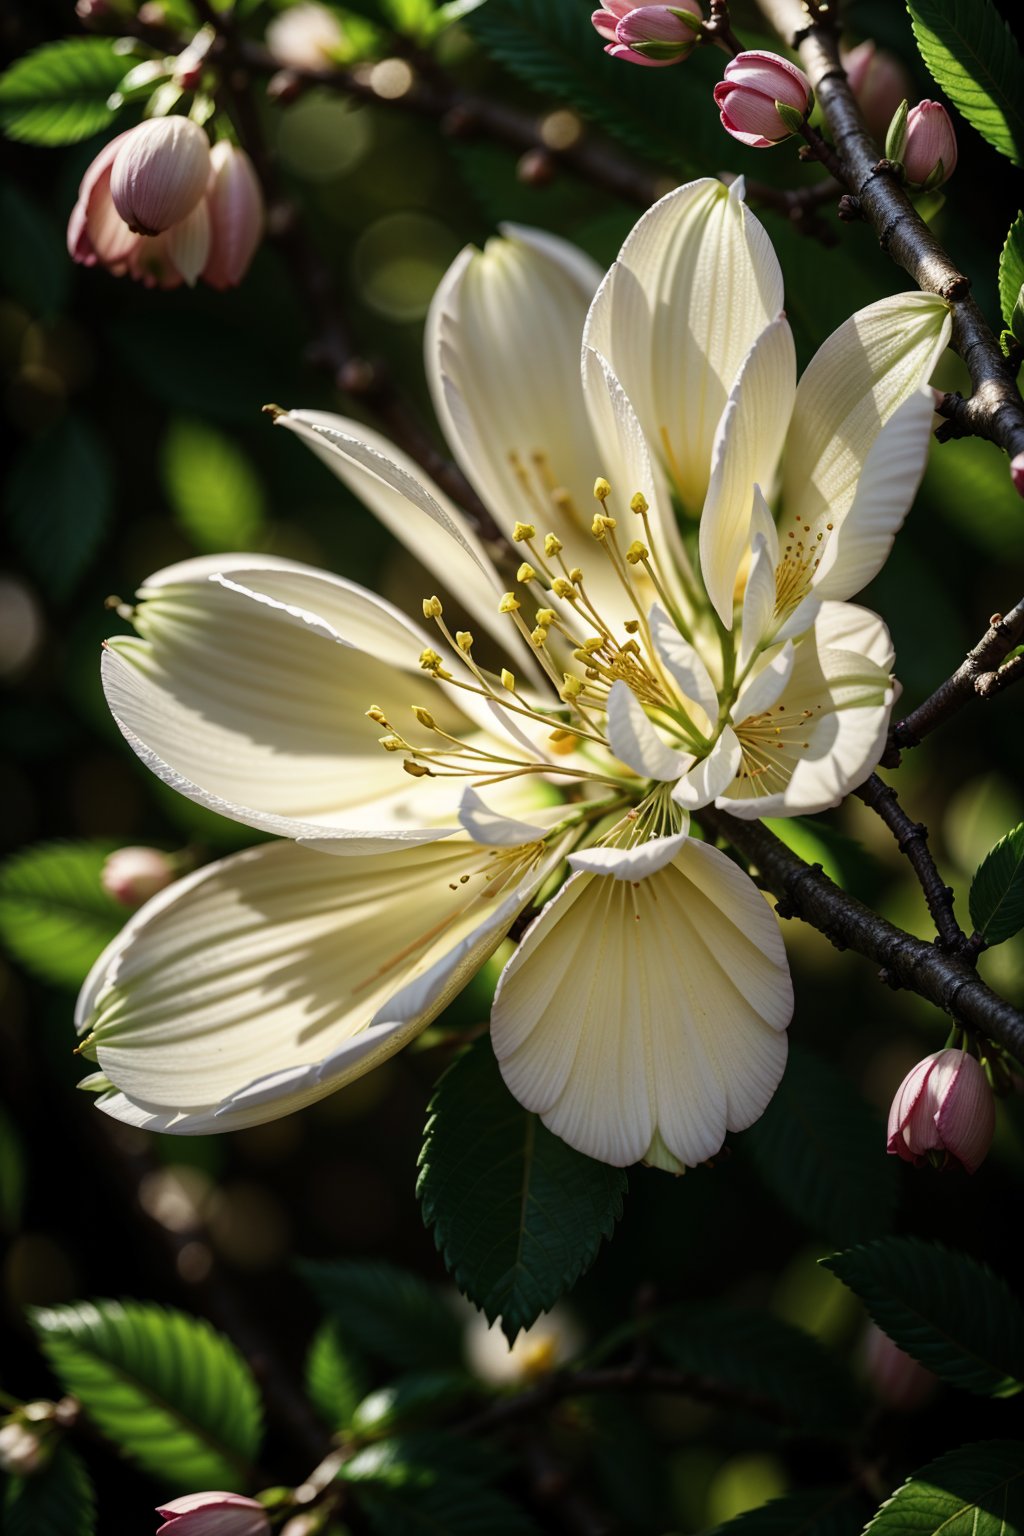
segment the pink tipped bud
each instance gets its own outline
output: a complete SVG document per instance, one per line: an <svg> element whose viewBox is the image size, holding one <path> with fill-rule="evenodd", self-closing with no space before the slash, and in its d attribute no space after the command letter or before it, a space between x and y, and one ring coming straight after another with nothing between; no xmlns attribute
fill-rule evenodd
<svg viewBox="0 0 1024 1536"><path fill-rule="evenodd" d="M953 173L957 160L957 145L954 127L947 111L940 103L924 100L909 110L907 117L901 160L909 184L916 189L932 190L942 185Z"/></svg>
<svg viewBox="0 0 1024 1536"><path fill-rule="evenodd" d="M244 151L223 140L214 147L211 153L212 170L207 199L210 217L210 245L209 254L202 276L209 285L221 290L238 285L247 271L263 233L265 216L263 196L252 162Z"/></svg>
<svg viewBox="0 0 1024 1536"><path fill-rule="evenodd" d="M87 266L101 265L122 271L129 254L139 239L123 221L114 206L110 188L112 168L117 155L131 133L125 133L117 136L102 148L89 166L80 184L78 197L69 221L67 236L68 251L74 261Z"/></svg>
<svg viewBox="0 0 1024 1536"><path fill-rule="evenodd" d="M896 1094L889 1114L887 1151L918 1166L929 1160L942 1168L954 1163L972 1174L979 1167L991 1146L995 1125L995 1107L992 1091L983 1068L975 1058L958 1049L946 1049L922 1059L906 1077Z"/></svg>
<svg viewBox="0 0 1024 1536"><path fill-rule="evenodd" d="M897 58L868 39L848 51L840 50L840 59L869 131L880 143L884 143L887 128L902 101L910 99L914 91L909 74Z"/></svg>
<svg viewBox="0 0 1024 1536"><path fill-rule="evenodd" d="M271 1525L266 1509L256 1500L232 1493L209 1491L179 1497L158 1508L157 1512L167 1522L160 1526L156 1536L269 1536Z"/></svg>
<svg viewBox="0 0 1024 1536"><path fill-rule="evenodd" d="M210 174L210 152L206 134L198 125L186 118L175 116L145 121L127 134L114 160L111 173L111 193L116 210L131 230L144 235L157 235L190 215L205 191Z"/></svg>
<svg viewBox="0 0 1024 1536"><path fill-rule="evenodd" d="M871 1386L880 1400L891 1410L906 1413L913 1412L924 1404L935 1392L938 1386L938 1377L902 1350L872 1321L868 1325L863 1341L863 1355L865 1371Z"/></svg>
<svg viewBox="0 0 1024 1536"><path fill-rule="evenodd" d="M315 3L300 3L280 12L267 27L265 35L266 46L278 64L292 70L320 70L328 67L337 56L345 51L346 39L343 29L336 15L325 6Z"/></svg>
<svg viewBox="0 0 1024 1536"><path fill-rule="evenodd" d="M1010 472L1012 483L1018 495L1024 498L1024 452L1020 452L1012 459L1010 465Z"/></svg>
<svg viewBox="0 0 1024 1536"><path fill-rule="evenodd" d="M703 17L698 0L678 0L677 5L647 5L629 8L623 12L606 10L594 13L592 20L598 31L609 38L605 51L611 55L637 64L660 67L680 62L689 56L699 41ZM612 29L608 33L606 19L612 22Z"/></svg>
<svg viewBox="0 0 1024 1536"><path fill-rule="evenodd" d="M167 887L176 877L175 863L171 856L154 848L129 846L116 850L106 859L101 875L102 888L118 903L127 907L137 907Z"/></svg>
<svg viewBox="0 0 1024 1536"><path fill-rule="evenodd" d="M778 107L786 109L786 118L794 112L805 119L813 104L813 95L808 78L796 65L773 53L752 51L739 54L726 65L724 78L714 89L714 99L720 110L722 124L730 135L751 147L765 148L789 138L795 130L791 122L786 122Z"/></svg>

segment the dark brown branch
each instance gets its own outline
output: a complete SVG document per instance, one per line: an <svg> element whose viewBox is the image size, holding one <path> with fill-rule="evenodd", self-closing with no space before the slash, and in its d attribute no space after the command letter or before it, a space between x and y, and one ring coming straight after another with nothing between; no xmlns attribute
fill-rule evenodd
<svg viewBox="0 0 1024 1536"><path fill-rule="evenodd" d="M895 789L874 774L853 793L876 812L893 834L900 852L906 856L917 877L942 946L948 953L965 953L967 940L954 915L952 890L945 885L928 847L928 832L924 824L912 822L898 802Z"/></svg>
<svg viewBox="0 0 1024 1536"><path fill-rule="evenodd" d="M822 107L842 165L847 188L876 232L883 248L926 291L940 295L949 303L952 316L952 343L968 368L972 385L972 397L954 407L958 429L993 440L1012 457L1024 450L1024 406L1011 368L976 302L970 297L969 284L917 212L895 174L880 160L879 151L866 129L839 58L839 38L833 22L834 5L822 10L801 0L758 0L761 9L786 43L796 47Z"/></svg>
<svg viewBox="0 0 1024 1536"><path fill-rule="evenodd" d="M898 766L902 749L916 746L929 734L973 699L990 699L1024 674L1024 667L1016 657L1003 666L1006 657L1024 638L1024 598L1006 616L994 615L986 633L957 669L929 698L893 727L882 762L884 766Z"/></svg>
<svg viewBox="0 0 1024 1536"><path fill-rule="evenodd" d="M702 824L732 845L753 865L766 887L777 897L780 917L799 917L824 933L838 948L850 948L881 965L886 983L914 991L969 1029L997 1042L1024 1063L1024 1014L993 992L978 976L970 960L946 952L902 931L834 884L818 866L807 865L761 823L743 821L711 808L698 813Z"/></svg>

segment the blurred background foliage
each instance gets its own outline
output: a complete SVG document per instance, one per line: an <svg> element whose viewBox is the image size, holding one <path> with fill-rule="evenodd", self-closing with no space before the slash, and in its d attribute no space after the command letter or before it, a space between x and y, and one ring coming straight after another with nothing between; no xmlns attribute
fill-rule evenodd
<svg viewBox="0 0 1024 1536"><path fill-rule="evenodd" d="M163 789L124 746L101 697L97 665L101 637L123 627L104 601L130 595L148 572L189 555L242 548L287 555L413 599L409 560L324 469L259 414L264 402L350 410L311 359L308 315L279 252L268 241L240 290L155 292L70 265L63 246L66 217L101 136L59 150L0 143L0 406L7 443L0 609L0 839L10 857L0 872L0 1053L0 1211L5 1389L31 1397L47 1382L23 1310L89 1296L139 1296L224 1316L224 1285L251 1321L270 1320L277 1351L298 1376L316 1321L294 1258L387 1260L441 1285L445 1272L415 1198L415 1170L430 1092L459 1035L483 1023L501 955L419 1044L357 1084L297 1116L220 1139L154 1139L104 1120L74 1085L82 1070L71 1053L74 988L124 916L97 883L103 854L121 843L147 843L208 858L254 842L254 834ZM883 1115L904 1072L946 1038L946 1020L917 998L881 986L870 964L793 922L785 932L796 978L795 1065L764 1123L732 1141L717 1165L676 1180L643 1168L632 1171L621 1224L571 1298L572 1326L593 1344L645 1305L723 1301L797 1324L864 1379L865 1314L850 1292L816 1263L835 1248L893 1229L934 1238L1010 1269L1024 1145L1020 1097L1003 1102L995 1151L977 1178L915 1171L884 1157ZM638 211L560 168L522 165L513 149L403 114L400 98L371 105L312 89L288 106L259 105L282 177L305 213L365 352L385 359L401 390L430 418L421 362L422 322L433 290L452 257L508 220L554 229L609 263ZM588 0L490 0L436 42L438 62L475 92L534 110L564 134L592 120L666 178L739 170L788 186L810 174L789 147L755 158L720 133L709 93L720 61L711 53L656 75L607 62L586 28ZM806 1428L795 1435L674 1396L568 1405L552 1433L622 1531L703 1531L777 1494L846 1477L845 1459ZM922 492L890 561L865 598L891 625L906 708L920 702L1022 588L1024 517L999 452L971 440L935 448ZM907 757L898 777L903 805L930 828L933 849L961 904L979 858L1024 815L1018 700L1012 695L974 710ZM908 284L864 225L839 226L839 245L827 251L768 211L761 214L780 252L801 360L855 307ZM804 856L911 933L932 936L921 893L882 825L856 801L829 816L776 828ZM934 225L997 324L996 257L1020 202L1020 177L962 124L959 167ZM942 1388L910 1416L876 1396L863 1454L887 1454L883 1494L920 1462L967 1439L1020 1431L1020 1411ZM428 6L387 6L364 0L340 19L401 73ZM92 1462L107 1530L138 1529L154 1486L100 1449ZM12 0L0 18L4 62L77 27L68 3ZM904 11L886 0L853 0L846 9L851 38L872 36L898 54L929 95ZM1021 938L982 957L981 973L1018 1005L1024 1004ZM297 1480L305 1472L279 1412L267 1456ZM838 1128L822 1073L843 1078L852 1102ZM444 1307L466 1328L471 1314L448 1281ZM736 27L755 41L764 23L737 5ZM951 353L936 383L951 389L965 382ZM187 27L188 0L173 0L166 12ZM273 6L247 6L256 33Z"/></svg>

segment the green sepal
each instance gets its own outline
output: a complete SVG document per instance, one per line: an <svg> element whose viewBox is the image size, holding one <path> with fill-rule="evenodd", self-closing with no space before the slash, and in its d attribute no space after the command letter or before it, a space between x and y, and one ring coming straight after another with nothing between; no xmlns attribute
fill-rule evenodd
<svg viewBox="0 0 1024 1536"><path fill-rule="evenodd" d="M906 138L909 105L908 100L904 99L896 110L887 130L884 149L886 159L896 163L901 162Z"/></svg>

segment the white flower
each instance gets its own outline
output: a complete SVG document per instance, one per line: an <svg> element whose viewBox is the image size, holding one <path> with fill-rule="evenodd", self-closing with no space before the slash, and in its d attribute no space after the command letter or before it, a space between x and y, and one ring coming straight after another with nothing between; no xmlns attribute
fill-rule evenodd
<svg viewBox="0 0 1024 1536"><path fill-rule="evenodd" d="M836 803L873 769L893 698L890 638L878 618L844 601L881 565L921 474L930 421L923 385L949 333L946 306L926 294L898 295L857 314L822 347L798 388L775 253L737 191L706 180L678 189L642 218L604 282L585 256L555 237L518 228L457 260L437 292L427 327L427 375L454 454L509 542L490 549L465 516L390 443L355 422L311 411L279 415L419 558L434 583L414 620L355 584L279 559L218 555L161 571L141 588L135 637L110 641L103 661L106 696L126 738L159 777L206 806L286 839L207 868L148 904L97 964L80 1000L79 1027L111 1086L100 1107L135 1124L190 1133L257 1122L311 1103L394 1052L435 1016L566 864L574 873L549 899L502 975L491 1020L494 1047L510 1089L573 1147L617 1165L643 1158L674 1171L708 1158L763 1111L783 1071L792 996L781 936L768 904L725 854L690 837L689 810L713 801L738 815L807 813Z"/></svg>

